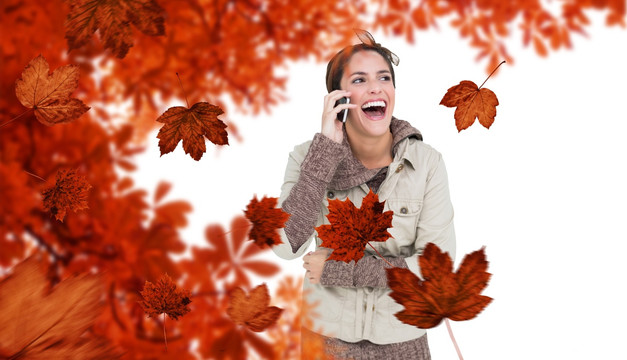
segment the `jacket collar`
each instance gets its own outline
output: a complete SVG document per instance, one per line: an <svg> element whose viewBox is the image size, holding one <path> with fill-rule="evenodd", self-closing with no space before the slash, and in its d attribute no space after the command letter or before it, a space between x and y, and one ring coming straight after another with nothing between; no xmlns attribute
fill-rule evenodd
<svg viewBox="0 0 627 360"><path fill-rule="evenodd" d="M380 171L380 169L368 169L351 153L343 159L338 166L334 175L328 187L336 190L346 190L364 183L368 181ZM405 152L406 141L404 146L400 146L403 140L412 137L422 140L422 136L419 130L415 129L409 122L392 117L390 125L390 130L393 136L393 153L396 160L397 151L401 149L401 159L407 160L415 168L415 160ZM344 135L343 144L350 148L346 132L344 127L343 133Z"/></svg>

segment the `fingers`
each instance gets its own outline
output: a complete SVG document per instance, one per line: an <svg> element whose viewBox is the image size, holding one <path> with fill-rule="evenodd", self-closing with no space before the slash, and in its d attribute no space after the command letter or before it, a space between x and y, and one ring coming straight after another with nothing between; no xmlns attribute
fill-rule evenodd
<svg viewBox="0 0 627 360"><path fill-rule="evenodd" d="M322 250L318 250L316 251L307 253L303 258L303 268L306 269L305 276L311 284L318 284L321 274L323 265L326 258L326 251Z"/></svg>
<svg viewBox="0 0 627 360"><path fill-rule="evenodd" d="M342 143L343 137L342 126L342 122L337 120L338 113L346 109L353 109L357 107L355 104L340 104L336 106L337 101L345 97L350 97L351 93L350 91L342 90L335 90L325 96L324 101L322 119L322 126L321 133L331 139L338 143Z"/></svg>
<svg viewBox="0 0 627 360"><path fill-rule="evenodd" d="M350 97L351 93L350 91L344 90L335 90L325 95L324 100L324 106L326 110L330 110L334 108L337 101L344 97Z"/></svg>
<svg viewBox="0 0 627 360"><path fill-rule="evenodd" d="M340 111L347 109L353 109L357 107L357 104L347 103L342 103L335 105L338 101L346 97L351 98L349 97L353 94L349 91L343 90L335 90L325 96L324 101L324 110L326 114L335 115L335 118Z"/></svg>

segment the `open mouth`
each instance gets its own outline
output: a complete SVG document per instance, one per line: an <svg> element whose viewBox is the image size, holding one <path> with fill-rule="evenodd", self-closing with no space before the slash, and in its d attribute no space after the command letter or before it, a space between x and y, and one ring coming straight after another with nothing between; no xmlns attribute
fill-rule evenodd
<svg viewBox="0 0 627 360"><path fill-rule="evenodd" d="M383 100L378 100L374 101L370 101L363 104L361 108L368 118L375 120L380 119L384 117L387 105Z"/></svg>

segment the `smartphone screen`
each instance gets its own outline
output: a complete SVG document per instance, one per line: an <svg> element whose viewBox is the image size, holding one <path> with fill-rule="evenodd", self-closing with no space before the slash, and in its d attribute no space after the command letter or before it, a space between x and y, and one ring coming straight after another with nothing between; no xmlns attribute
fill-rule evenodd
<svg viewBox="0 0 627 360"><path fill-rule="evenodd" d="M348 112L348 109L345 109L337 114L337 120L342 122L345 123L346 121L347 116ZM344 97L342 98L336 102L335 106L339 106L337 105L342 104L350 103L350 98L346 97Z"/></svg>

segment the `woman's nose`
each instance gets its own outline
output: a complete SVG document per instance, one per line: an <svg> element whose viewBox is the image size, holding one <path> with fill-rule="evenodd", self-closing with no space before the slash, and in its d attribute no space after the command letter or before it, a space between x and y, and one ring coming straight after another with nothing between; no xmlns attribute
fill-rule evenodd
<svg viewBox="0 0 627 360"><path fill-rule="evenodd" d="M372 84L369 89L369 92L372 94L376 94L380 92L381 92L381 88L379 84L373 83Z"/></svg>

